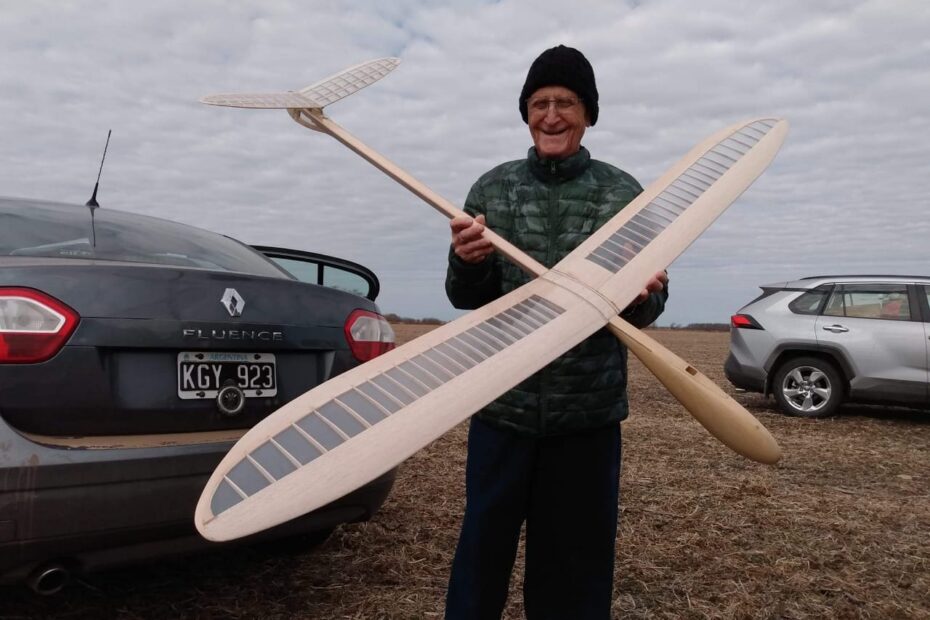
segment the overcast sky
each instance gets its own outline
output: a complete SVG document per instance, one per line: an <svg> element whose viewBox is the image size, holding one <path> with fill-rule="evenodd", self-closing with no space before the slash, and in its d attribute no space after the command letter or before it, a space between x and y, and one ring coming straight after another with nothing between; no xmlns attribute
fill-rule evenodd
<svg viewBox="0 0 930 620"><path fill-rule="evenodd" d="M548 1L218 1L0 0L0 195L84 203L91 194L108 128L113 131L98 198L102 206L169 218L231 235L245 242L285 246L337 255L371 266L382 280L381 309L401 315L449 319L458 316L442 291L449 231L445 218L332 139L294 124L285 112L205 107L198 98L216 92L296 90L357 63L389 55L402 59L400 67L380 82L326 109L332 119L458 206L474 180L497 163L523 157L531 141L516 104L529 65L542 50L561 43L579 48L594 66L600 97L600 118L583 139L594 157L623 168L646 186L704 137L744 117L779 115L792 124L785 147L762 177L669 268L671 298L660 324L725 321L766 283L825 273L928 273L930 173L930 3L925 0L789 0L777 2L706 0Z"/></svg>

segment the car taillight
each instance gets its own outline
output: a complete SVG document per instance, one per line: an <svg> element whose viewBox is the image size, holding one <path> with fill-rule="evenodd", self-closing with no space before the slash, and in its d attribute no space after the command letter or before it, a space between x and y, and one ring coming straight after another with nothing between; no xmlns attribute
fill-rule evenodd
<svg viewBox="0 0 930 620"><path fill-rule="evenodd" d="M735 328L763 330L764 329L752 316L744 314L735 314L731 316L730 325Z"/></svg>
<svg viewBox="0 0 930 620"><path fill-rule="evenodd" d="M0 287L0 363L34 363L46 361L59 352L73 332L80 319L79 315L72 309L56 299L36 290L22 288Z"/></svg>
<svg viewBox="0 0 930 620"><path fill-rule="evenodd" d="M345 323L344 329L351 352L356 359L362 362L370 360L394 348L395 344L395 336L392 328L385 318L378 314L365 310L357 309L352 312Z"/></svg>

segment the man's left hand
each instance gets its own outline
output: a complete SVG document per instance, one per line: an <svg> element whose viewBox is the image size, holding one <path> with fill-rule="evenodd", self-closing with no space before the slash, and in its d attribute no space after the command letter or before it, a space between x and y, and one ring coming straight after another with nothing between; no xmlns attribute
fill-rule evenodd
<svg viewBox="0 0 930 620"><path fill-rule="evenodd" d="M634 300L624 311L631 311L633 307L646 301L651 293L662 291L668 281L668 276L665 270L658 272L647 282L644 288Z"/></svg>

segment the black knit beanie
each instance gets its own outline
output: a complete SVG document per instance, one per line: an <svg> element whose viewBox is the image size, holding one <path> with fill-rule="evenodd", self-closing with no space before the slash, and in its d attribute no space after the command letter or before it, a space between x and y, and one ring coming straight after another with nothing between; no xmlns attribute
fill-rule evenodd
<svg viewBox="0 0 930 620"><path fill-rule="evenodd" d="M573 91L584 101L592 127L598 118L598 92L596 87L594 73L591 65L582 53L573 48L560 45L543 51L531 66L519 98L519 108L524 122L528 122L528 113L526 100L538 89L548 86L563 86Z"/></svg>

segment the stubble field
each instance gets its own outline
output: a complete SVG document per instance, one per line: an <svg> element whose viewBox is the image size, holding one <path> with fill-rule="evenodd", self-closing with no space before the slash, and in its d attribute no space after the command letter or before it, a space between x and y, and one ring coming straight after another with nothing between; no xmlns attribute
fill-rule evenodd
<svg viewBox="0 0 930 620"><path fill-rule="evenodd" d="M782 417L770 399L733 392L722 373L728 339L724 332L653 330L651 334L726 389L769 428L783 447L784 459L775 466L763 466L738 457L712 439L635 359L630 361L631 418L623 424L624 454L613 616L621 618L930 618L930 412L874 407L847 407L841 416L821 421ZM462 514L466 427L464 423L416 454L401 467L393 494L371 522L340 527L323 545L311 551L256 548L170 561L125 571L85 576L56 597L40 598L16 589L0 590L0 616L7 618L248 618L390 619L441 618L448 572ZM505 618L521 618L522 555L516 566ZM399 340L408 339L430 327L397 325Z"/></svg>

